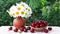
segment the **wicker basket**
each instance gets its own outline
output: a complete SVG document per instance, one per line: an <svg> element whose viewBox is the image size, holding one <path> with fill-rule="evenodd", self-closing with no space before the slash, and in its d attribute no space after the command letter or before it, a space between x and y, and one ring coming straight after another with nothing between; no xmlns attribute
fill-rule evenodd
<svg viewBox="0 0 60 34"><path fill-rule="evenodd" d="M32 28L36 31L38 32L42 32L45 28L46 30L46 27L41 28L37 28L31 27Z"/></svg>

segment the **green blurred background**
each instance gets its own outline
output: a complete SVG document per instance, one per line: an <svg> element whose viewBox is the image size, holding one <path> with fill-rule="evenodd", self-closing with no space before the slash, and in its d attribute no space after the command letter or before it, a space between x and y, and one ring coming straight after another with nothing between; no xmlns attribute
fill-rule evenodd
<svg viewBox="0 0 60 34"><path fill-rule="evenodd" d="M26 25L30 25L30 23L34 20L42 20L40 19L48 21L48 25L53 26L60 26L60 0L0 0L0 26L4 26L7 25L5 26L12 25L14 24L12 22L14 18L9 16L9 14L5 11L8 10L12 5L16 5L14 4L18 3L22 1L28 4L32 9L33 14L32 15L29 19Z"/></svg>

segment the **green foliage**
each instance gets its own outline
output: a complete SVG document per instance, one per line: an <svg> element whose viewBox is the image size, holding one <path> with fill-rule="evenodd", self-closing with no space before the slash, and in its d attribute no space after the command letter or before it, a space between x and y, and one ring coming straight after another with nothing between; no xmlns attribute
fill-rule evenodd
<svg viewBox="0 0 60 34"><path fill-rule="evenodd" d="M0 25L12 25L13 19L13 17L10 17L6 11L7 10L13 5L16 5L14 4L18 3L22 1L27 3L32 9L33 14L32 15L29 19L29 22L28 20L27 25L31 25L29 24L34 20L38 20L42 19L43 20L47 20L49 22L48 25L56 26L60 26L59 23L60 25L60 1L58 0L0 0Z"/></svg>

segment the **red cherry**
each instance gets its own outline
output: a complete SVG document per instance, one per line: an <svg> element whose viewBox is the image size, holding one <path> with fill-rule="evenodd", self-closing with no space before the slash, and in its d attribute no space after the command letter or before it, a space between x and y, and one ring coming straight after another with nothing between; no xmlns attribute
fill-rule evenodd
<svg viewBox="0 0 60 34"><path fill-rule="evenodd" d="M32 23L31 26L34 27L35 27L35 23Z"/></svg>
<svg viewBox="0 0 60 34"><path fill-rule="evenodd" d="M35 28L40 28L40 25L36 25Z"/></svg>
<svg viewBox="0 0 60 34"><path fill-rule="evenodd" d="M42 24L43 24L43 20L40 20L39 23Z"/></svg>
<svg viewBox="0 0 60 34"><path fill-rule="evenodd" d="M22 27L24 29L27 27Z"/></svg>
<svg viewBox="0 0 60 34"><path fill-rule="evenodd" d="M9 30L12 30L12 27L10 27Z"/></svg>
<svg viewBox="0 0 60 34"><path fill-rule="evenodd" d="M31 28L32 27L27 27L27 30L30 30Z"/></svg>
<svg viewBox="0 0 60 34"><path fill-rule="evenodd" d="M43 31L46 33L48 33L48 30L46 29Z"/></svg>
<svg viewBox="0 0 60 34"><path fill-rule="evenodd" d="M35 28L40 28L37 26L35 26Z"/></svg>
<svg viewBox="0 0 60 34"><path fill-rule="evenodd" d="M33 33L35 32L34 29L31 29L30 32Z"/></svg>
<svg viewBox="0 0 60 34"><path fill-rule="evenodd" d="M25 29L24 28L24 32L27 32L29 30Z"/></svg>
<svg viewBox="0 0 60 34"><path fill-rule="evenodd" d="M40 24L40 27L44 27L44 24Z"/></svg>
<svg viewBox="0 0 60 34"><path fill-rule="evenodd" d="M35 25L39 24L38 20L37 22L36 20Z"/></svg>
<svg viewBox="0 0 60 34"><path fill-rule="evenodd" d="M50 27L47 29L50 31L53 29Z"/></svg>
<svg viewBox="0 0 60 34"><path fill-rule="evenodd" d="M24 31L24 27L22 27L21 26L20 31Z"/></svg>
<svg viewBox="0 0 60 34"><path fill-rule="evenodd" d="M14 28L14 32L18 32L18 31L17 27L15 30Z"/></svg>
<svg viewBox="0 0 60 34"><path fill-rule="evenodd" d="M46 21L44 21L44 24L47 25L49 23Z"/></svg>

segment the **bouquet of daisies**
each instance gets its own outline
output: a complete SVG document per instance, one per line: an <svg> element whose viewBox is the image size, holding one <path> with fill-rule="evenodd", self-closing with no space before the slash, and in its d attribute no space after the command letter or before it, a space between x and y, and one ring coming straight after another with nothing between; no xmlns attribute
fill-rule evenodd
<svg viewBox="0 0 60 34"><path fill-rule="evenodd" d="M26 18L30 17L32 13L32 11L30 7L25 3L23 2L19 2L21 3L16 3L16 5L12 5L10 9L6 11L8 12L10 16L15 18L19 16Z"/></svg>

